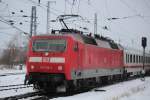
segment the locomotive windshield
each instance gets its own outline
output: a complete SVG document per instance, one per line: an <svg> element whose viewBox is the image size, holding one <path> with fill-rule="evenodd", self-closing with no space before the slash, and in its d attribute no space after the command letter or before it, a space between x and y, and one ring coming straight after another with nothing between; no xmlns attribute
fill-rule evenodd
<svg viewBox="0 0 150 100"><path fill-rule="evenodd" d="M33 41L33 43L32 47L33 45L32 50L35 51L42 51L45 52L43 51L47 52L45 51L59 52L65 51L66 45L66 40L60 39L39 39L41 40L37 40Z"/></svg>

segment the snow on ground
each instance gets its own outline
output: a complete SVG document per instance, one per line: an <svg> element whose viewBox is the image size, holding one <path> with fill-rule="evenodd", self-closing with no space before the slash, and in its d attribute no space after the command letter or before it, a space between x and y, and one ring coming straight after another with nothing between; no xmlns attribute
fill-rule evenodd
<svg viewBox="0 0 150 100"><path fill-rule="evenodd" d="M20 75L15 75L1 76L0 79L0 86L14 85L19 84L24 84L24 82L25 74L18 74ZM15 95L22 94L30 92L31 92L35 91L33 89L33 87L29 87L29 88L20 89L10 90L4 91L0 91L0 97L1 98ZM0 70L0 74L3 75L1 74L14 73L20 73L25 72L25 69L21 70L16 69L15 71L15 69L11 70L10 69L8 70L2 69L4 70ZM0 90L3 89L4 89L6 88L0 87Z"/></svg>
<svg viewBox="0 0 150 100"><path fill-rule="evenodd" d="M21 74L23 75L14 75L4 76L0 77L0 86L12 85L19 84L24 84L24 82L25 74Z"/></svg>
<svg viewBox="0 0 150 100"><path fill-rule="evenodd" d="M134 80L126 82L123 82L113 85L100 88L97 89L102 90L107 90L105 91L97 91L97 92L93 90L88 92L79 94L77 95L66 97L62 97L51 99L54 100L143 100L141 99L146 100L150 100L150 77L146 77L146 80L144 81L142 81L139 79Z"/></svg>
<svg viewBox="0 0 150 100"><path fill-rule="evenodd" d="M145 81L142 81L139 79L123 82L108 86L104 87L98 88L98 90L107 90L105 91L96 91L92 90L88 92L75 95L66 97L60 97L51 99L54 100L143 100L150 100L150 77L146 77ZM12 85L17 84L23 84L24 82L24 80L25 74L18 74L20 75L16 75L2 76L0 78L0 86ZM31 86L30 88L24 89L13 90L5 91L0 91L0 98L5 97L21 94L35 91L33 90ZM1 70L0 73L3 72L3 74L8 73L25 72L25 70L13 70L9 71ZM0 90L2 89L1 87Z"/></svg>
<svg viewBox="0 0 150 100"><path fill-rule="evenodd" d="M22 66L23 69L21 70L19 70L20 65L19 67L19 65L14 67L14 69L6 69L4 65L0 65L0 75L2 75L10 73L25 73L26 72L25 65Z"/></svg>

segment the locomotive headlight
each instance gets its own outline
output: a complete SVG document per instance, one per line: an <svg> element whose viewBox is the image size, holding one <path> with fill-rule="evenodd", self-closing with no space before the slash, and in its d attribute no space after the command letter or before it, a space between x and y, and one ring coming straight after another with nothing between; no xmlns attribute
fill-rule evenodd
<svg viewBox="0 0 150 100"><path fill-rule="evenodd" d="M63 66L58 66L58 70L61 71L63 70Z"/></svg>
<svg viewBox="0 0 150 100"><path fill-rule="evenodd" d="M35 68L32 64L31 67L31 69L34 69Z"/></svg>
<svg viewBox="0 0 150 100"><path fill-rule="evenodd" d="M46 51L45 56L48 56L50 54L47 52Z"/></svg>

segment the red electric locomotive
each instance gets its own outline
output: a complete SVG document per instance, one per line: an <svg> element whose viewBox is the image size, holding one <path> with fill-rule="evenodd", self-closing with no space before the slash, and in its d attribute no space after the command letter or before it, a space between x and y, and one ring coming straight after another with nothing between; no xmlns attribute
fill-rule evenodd
<svg viewBox="0 0 150 100"><path fill-rule="evenodd" d="M99 81L101 77L106 76L117 75L121 75L123 72L123 51L120 46L113 42L113 41L106 39L102 37L98 39L95 39L92 37L81 34L81 32L73 31L71 33L65 30L63 30L57 35L45 35L33 36L30 41L29 44L28 56L27 61L27 76L26 76L29 82L29 84L34 84L34 86L38 86L38 87L43 89L54 88L54 90L61 86L69 87L70 85L73 86L84 85L83 83L87 84L88 82L92 80Z"/></svg>

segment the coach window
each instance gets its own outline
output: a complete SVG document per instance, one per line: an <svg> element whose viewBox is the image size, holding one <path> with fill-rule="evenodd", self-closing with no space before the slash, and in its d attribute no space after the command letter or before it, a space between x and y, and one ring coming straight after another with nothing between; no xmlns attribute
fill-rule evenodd
<svg viewBox="0 0 150 100"><path fill-rule="evenodd" d="M133 55L133 63L135 63L135 55Z"/></svg>
<svg viewBox="0 0 150 100"><path fill-rule="evenodd" d="M132 54L130 54L130 63L132 63Z"/></svg>
<svg viewBox="0 0 150 100"><path fill-rule="evenodd" d="M129 54L127 54L127 61L129 64Z"/></svg>
<svg viewBox="0 0 150 100"><path fill-rule="evenodd" d="M126 63L128 63L128 54L126 54Z"/></svg>
<svg viewBox="0 0 150 100"><path fill-rule="evenodd" d="M128 57L127 61L129 64L129 54L127 55Z"/></svg>
<svg viewBox="0 0 150 100"><path fill-rule="evenodd" d="M129 59L130 55L128 53L128 64L130 60L129 61L130 57Z"/></svg>
<svg viewBox="0 0 150 100"><path fill-rule="evenodd" d="M138 56L136 54L136 63L138 63Z"/></svg>
<svg viewBox="0 0 150 100"><path fill-rule="evenodd" d="M140 55L140 64L142 61L142 57Z"/></svg>
<svg viewBox="0 0 150 100"><path fill-rule="evenodd" d="M140 57L140 61L139 61L141 64L141 56L138 57Z"/></svg>
<svg viewBox="0 0 150 100"><path fill-rule="evenodd" d="M129 63L131 63L131 56L130 58L131 54L129 54Z"/></svg>

